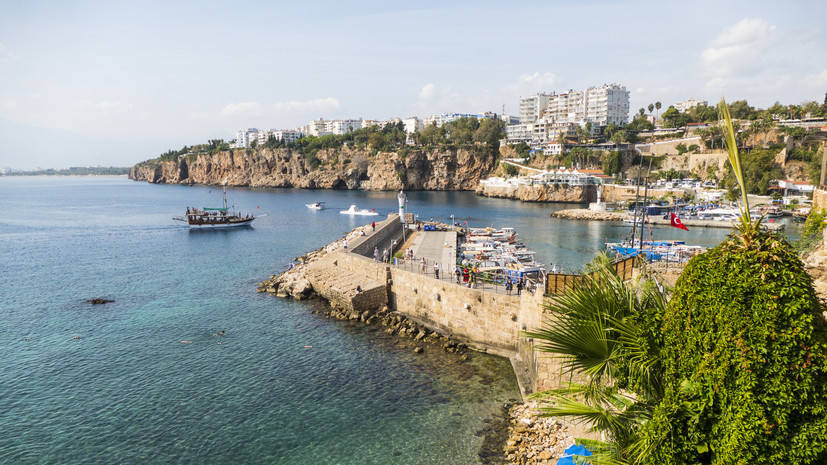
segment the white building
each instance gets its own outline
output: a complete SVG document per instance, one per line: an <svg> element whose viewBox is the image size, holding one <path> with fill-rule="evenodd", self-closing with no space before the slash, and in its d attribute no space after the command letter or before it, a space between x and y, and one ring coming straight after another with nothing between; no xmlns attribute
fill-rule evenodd
<svg viewBox="0 0 827 465"><path fill-rule="evenodd" d="M321 117L319 120L315 120L300 128L300 131L305 134L314 136L319 137L330 134L327 130L327 124Z"/></svg>
<svg viewBox="0 0 827 465"><path fill-rule="evenodd" d="M475 114L447 113L440 115L433 115L425 118L423 127L435 124L438 128L444 124L454 121L458 119L467 117L480 119L487 118L498 118L497 114L490 112L483 112L485 113Z"/></svg>
<svg viewBox="0 0 827 465"><path fill-rule="evenodd" d="M681 102L677 102L674 106L677 110L683 113L687 111L696 106L703 105L707 106L708 102L704 100L696 100L693 98Z"/></svg>
<svg viewBox="0 0 827 465"><path fill-rule="evenodd" d="M524 124L535 122L540 119L545 119L557 123L571 123L583 125L588 122L598 126L605 126L613 123L622 125L628 122L629 112L629 91L623 86L616 84L610 84L599 87L593 87L583 90L546 94L542 93L527 97L522 97L520 101L520 122Z"/></svg>
<svg viewBox="0 0 827 465"><path fill-rule="evenodd" d="M409 134L413 133L417 131L421 131L424 127L423 121L416 117L411 117L402 119L402 124L403 122L405 132Z"/></svg>
<svg viewBox="0 0 827 465"><path fill-rule="evenodd" d="M249 128L237 131L236 136L235 143L230 145L233 148L245 148L250 147L251 142L254 140L258 140L258 136L259 130L255 128Z"/></svg>
<svg viewBox="0 0 827 465"><path fill-rule="evenodd" d="M260 130L259 135L259 145L264 144L271 136L277 140L286 143L291 143L303 137L302 132L294 130L278 130L272 129L265 132Z"/></svg>
<svg viewBox="0 0 827 465"><path fill-rule="evenodd" d="M351 119L347 119L345 120L333 120L325 122L326 127L325 132L336 135L342 135L362 128L362 124L361 120Z"/></svg>

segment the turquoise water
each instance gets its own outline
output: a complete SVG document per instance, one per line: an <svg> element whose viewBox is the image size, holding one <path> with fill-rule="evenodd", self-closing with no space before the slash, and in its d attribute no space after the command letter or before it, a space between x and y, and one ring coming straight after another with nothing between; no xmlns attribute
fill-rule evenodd
<svg viewBox="0 0 827 465"><path fill-rule="evenodd" d="M255 293L257 283L285 269L293 258L336 239L365 220L338 214L352 203L384 213L396 210L396 193L229 189L229 200L239 208L270 212L251 228L194 232L170 220L187 206L221 205L220 190L206 187L152 185L119 177L15 178L0 178L0 367L0 464L170 463L227 464L483 464L478 454L483 439L479 432L502 405L520 397L507 360L476 354L468 364L437 349L418 356L379 329L329 320L312 311L318 303L297 302ZM621 239L628 229L609 223L550 220L547 214L566 205L529 204L478 197L471 193L414 193L408 194L411 212L447 221L450 215L473 226L514 226L542 261L576 270L607 240ZM724 229L691 233L710 243L721 240ZM304 207L314 201L327 201L328 211L313 211ZM116 302L92 306L85 299L105 297Z"/></svg>

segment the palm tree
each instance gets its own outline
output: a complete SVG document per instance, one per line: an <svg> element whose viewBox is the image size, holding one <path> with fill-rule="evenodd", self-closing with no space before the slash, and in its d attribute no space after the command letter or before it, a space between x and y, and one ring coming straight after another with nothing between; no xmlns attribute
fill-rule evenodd
<svg viewBox="0 0 827 465"><path fill-rule="evenodd" d="M643 457L652 445L644 443L639 435L640 427L650 416L652 406L662 397L661 368L656 341L649 331L663 312L667 301L665 292L650 282L637 286L625 284L611 267L606 255L599 255L590 267L593 272L585 278L581 285L559 297L547 307L549 316L541 330L525 333L537 342L539 351L551 353L562 362L564 373L579 381L563 384L560 388L535 394L543 403L540 415L569 417L576 421L589 424L602 436L600 441L578 440L594 452L595 463L631 464Z"/></svg>
<svg viewBox="0 0 827 465"><path fill-rule="evenodd" d="M655 107L654 104L650 103L648 106L648 110L650 114L650 116Z"/></svg>
<svg viewBox="0 0 827 465"><path fill-rule="evenodd" d="M661 108L662 106L660 101L656 101L654 105L658 112Z"/></svg>

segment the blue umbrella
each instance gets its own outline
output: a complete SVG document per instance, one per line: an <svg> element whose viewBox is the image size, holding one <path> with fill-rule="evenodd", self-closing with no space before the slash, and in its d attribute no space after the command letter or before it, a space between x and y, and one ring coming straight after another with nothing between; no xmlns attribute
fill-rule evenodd
<svg viewBox="0 0 827 465"><path fill-rule="evenodd" d="M557 465L575 465L574 457L579 456L583 457L592 455L592 452L584 446L575 444L570 446L564 450L564 455L558 460Z"/></svg>

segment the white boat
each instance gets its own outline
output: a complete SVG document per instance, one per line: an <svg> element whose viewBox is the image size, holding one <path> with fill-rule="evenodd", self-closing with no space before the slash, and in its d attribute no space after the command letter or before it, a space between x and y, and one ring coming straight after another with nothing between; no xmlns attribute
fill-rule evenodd
<svg viewBox="0 0 827 465"><path fill-rule="evenodd" d="M306 204L307 209L317 210L321 210L325 209L325 202L315 202L311 204Z"/></svg>
<svg viewBox="0 0 827 465"><path fill-rule="evenodd" d="M186 215L178 217L173 217L173 220L184 222L194 228L221 228L247 226L251 224L256 217L253 213L247 213L235 212L233 208L227 206L226 191L226 184L223 185L223 207L186 208Z"/></svg>
<svg viewBox="0 0 827 465"><path fill-rule="evenodd" d="M378 213L373 210L363 209L358 209L356 205L352 204L348 210L339 211L342 214L354 215L369 216L378 216Z"/></svg>
<svg viewBox="0 0 827 465"><path fill-rule="evenodd" d="M728 221L737 221L741 214L740 210L732 209L719 208L717 209L704 210L698 212L698 219L703 220Z"/></svg>

